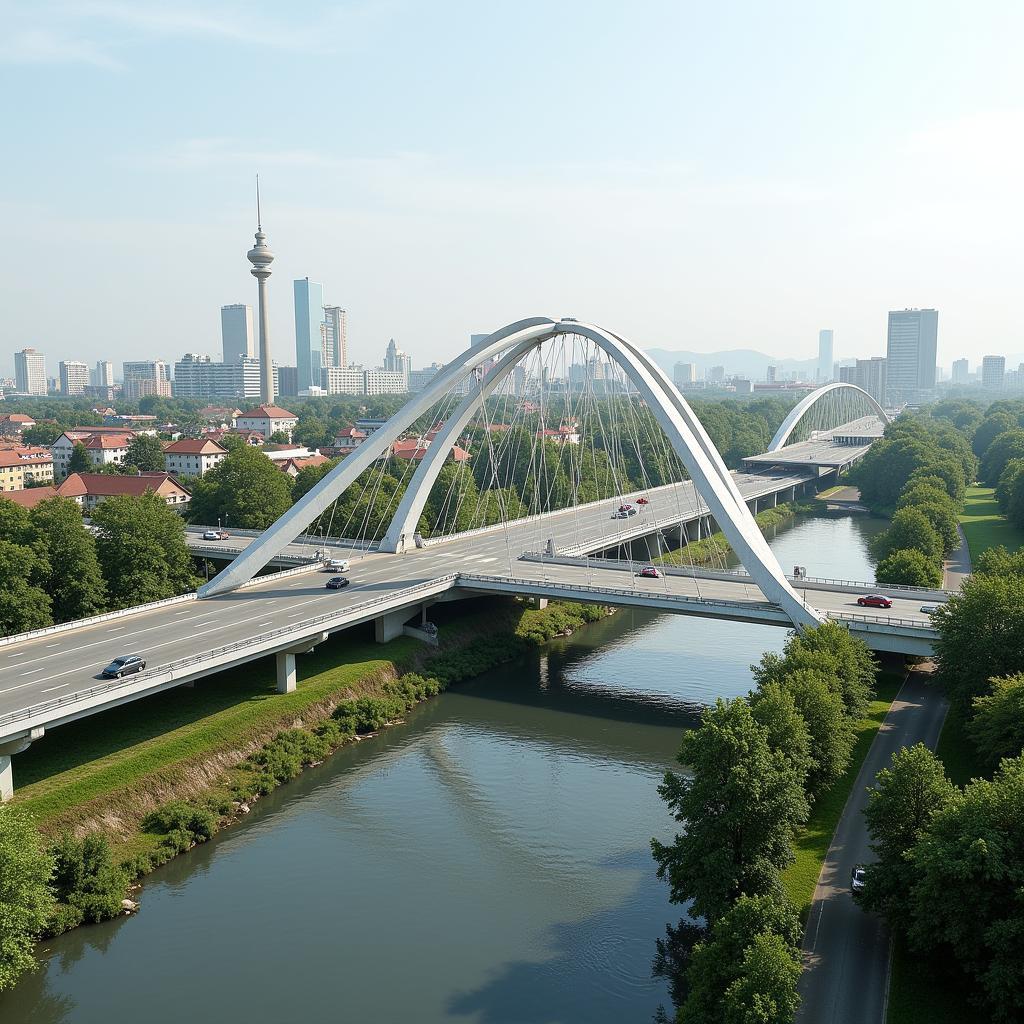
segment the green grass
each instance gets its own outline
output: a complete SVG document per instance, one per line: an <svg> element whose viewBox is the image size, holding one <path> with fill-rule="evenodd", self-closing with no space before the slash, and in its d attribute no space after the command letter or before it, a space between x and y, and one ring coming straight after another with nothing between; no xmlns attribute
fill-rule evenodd
<svg viewBox="0 0 1024 1024"><path fill-rule="evenodd" d="M813 806L809 820L797 834L794 845L796 860L782 872L782 883L788 895L800 912L802 921L806 919L820 872L835 830L869 748L903 681L903 676L885 672L879 674L876 686L876 696L869 706L867 714L856 724L857 739L847 772L829 791L820 796Z"/></svg>
<svg viewBox="0 0 1024 1024"><path fill-rule="evenodd" d="M420 644L411 638L399 638L385 645L352 641L342 633L298 660L300 686L292 694L276 694L274 660L264 659L198 682L194 688L181 687L62 728L15 759L16 796L43 824L89 801L126 789L158 773L165 773L204 756L236 748L277 727L283 727L317 703L409 664Z"/></svg>
<svg viewBox="0 0 1024 1024"><path fill-rule="evenodd" d="M966 785L972 778L988 776L979 760L975 746L967 735L965 718L961 712L951 708L948 714L942 728L936 752L943 764L950 779L959 786Z"/></svg>
<svg viewBox="0 0 1024 1024"><path fill-rule="evenodd" d="M994 497L994 488L973 486L966 489L964 512L959 517L968 545L972 561L976 560L983 552L993 547L1002 545L1012 552L1024 546L1024 532L1009 522L1000 512Z"/></svg>

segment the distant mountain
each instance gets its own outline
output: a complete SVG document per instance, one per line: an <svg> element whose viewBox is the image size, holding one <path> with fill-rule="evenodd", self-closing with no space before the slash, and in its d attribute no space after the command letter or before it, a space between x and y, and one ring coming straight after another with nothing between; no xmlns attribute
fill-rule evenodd
<svg viewBox="0 0 1024 1024"><path fill-rule="evenodd" d="M727 375L742 375L756 381L764 380L768 366L776 366L780 376L798 370L813 380L818 360L812 358L803 360L773 357L754 350L728 350L709 353L698 353L687 351L672 351L661 349L646 350L671 377L677 362L688 362L696 365L698 378L705 376L712 366L723 366Z"/></svg>

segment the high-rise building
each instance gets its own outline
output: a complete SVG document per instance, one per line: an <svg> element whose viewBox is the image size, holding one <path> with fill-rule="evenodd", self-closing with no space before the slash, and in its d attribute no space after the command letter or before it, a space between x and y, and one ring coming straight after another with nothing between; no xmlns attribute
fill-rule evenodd
<svg viewBox="0 0 1024 1024"><path fill-rule="evenodd" d="M188 398L260 398L262 378L259 359L242 356L232 362L215 362L207 355L187 353L174 366L173 392L175 397ZM277 366L272 371L276 392L278 391Z"/></svg>
<svg viewBox="0 0 1024 1024"><path fill-rule="evenodd" d="M423 390L442 368L442 364L435 362L428 367L418 370L412 370L409 375L409 391L413 393L417 393Z"/></svg>
<svg viewBox="0 0 1024 1024"><path fill-rule="evenodd" d="M365 394L365 386L364 371L362 367L354 366L329 366L322 369L322 388L329 394Z"/></svg>
<svg viewBox="0 0 1024 1024"><path fill-rule="evenodd" d="M687 362L676 362L674 368L673 378L676 385L682 387L695 383L696 379L696 368L695 364Z"/></svg>
<svg viewBox="0 0 1024 1024"><path fill-rule="evenodd" d="M402 350L398 348L393 338L391 338L387 347L382 369L388 372L402 374L407 382L411 368L411 357Z"/></svg>
<svg viewBox="0 0 1024 1024"><path fill-rule="evenodd" d="M1003 387L1005 372L1005 356L988 355L983 358L982 365L982 384L984 388L998 389Z"/></svg>
<svg viewBox="0 0 1024 1024"><path fill-rule="evenodd" d="M171 386L169 370L166 363L161 360L123 362L123 396L127 399L137 399L151 395L171 397Z"/></svg>
<svg viewBox="0 0 1024 1024"><path fill-rule="evenodd" d="M113 362L105 360L96 361L94 368L90 371L89 378L89 385L100 388L112 388L114 383Z"/></svg>
<svg viewBox="0 0 1024 1024"><path fill-rule="evenodd" d="M821 329L819 333L818 348L817 381L823 383L833 379L834 333L832 329Z"/></svg>
<svg viewBox="0 0 1024 1024"><path fill-rule="evenodd" d="M713 366L710 370L708 378L710 382L720 382L724 381L725 375L725 370L724 366Z"/></svg>
<svg viewBox="0 0 1024 1024"><path fill-rule="evenodd" d="M294 280L294 297L296 356L299 392L313 387L320 388L322 363L323 337L321 329L324 313L323 286L306 278Z"/></svg>
<svg viewBox="0 0 1024 1024"><path fill-rule="evenodd" d="M887 388L887 360L883 357L873 357L869 359L857 359L854 365L841 366L839 370L839 377L840 381L853 384L865 391L880 404L884 404L886 400Z"/></svg>
<svg viewBox="0 0 1024 1024"><path fill-rule="evenodd" d="M64 360L59 363L59 377L61 393L65 395L82 395L90 382L89 368L85 362Z"/></svg>
<svg viewBox="0 0 1024 1024"><path fill-rule="evenodd" d="M906 309L901 311L890 311L888 315L887 358L887 378L889 404L916 403L929 399L934 391L937 341L937 309Z"/></svg>
<svg viewBox="0 0 1024 1024"><path fill-rule="evenodd" d="M47 387L44 354L32 348L26 348L14 354L16 390L25 394L38 395L47 395Z"/></svg>
<svg viewBox="0 0 1024 1024"><path fill-rule="evenodd" d="M323 311L324 321L324 366L344 367L348 365L347 342L347 314L345 310L336 306L326 306Z"/></svg>
<svg viewBox="0 0 1024 1024"><path fill-rule="evenodd" d="M224 363L233 363L242 358L254 359L256 355L252 306L244 304L232 304L221 307L222 354Z"/></svg>
<svg viewBox="0 0 1024 1024"><path fill-rule="evenodd" d="M956 385L968 384L970 377L968 358L963 358L954 361L952 365L952 383Z"/></svg>
<svg viewBox="0 0 1024 1024"><path fill-rule="evenodd" d="M773 384L777 382L777 369L775 365L771 365L766 368L766 383Z"/></svg>
<svg viewBox="0 0 1024 1024"><path fill-rule="evenodd" d="M299 392L297 367L293 366L283 366L278 368L278 375L279 389L276 393L283 397L297 397Z"/></svg>
<svg viewBox="0 0 1024 1024"><path fill-rule="evenodd" d="M389 394L401 394L408 392L408 373L383 369L369 369L364 371L364 393L368 395Z"/></svg>

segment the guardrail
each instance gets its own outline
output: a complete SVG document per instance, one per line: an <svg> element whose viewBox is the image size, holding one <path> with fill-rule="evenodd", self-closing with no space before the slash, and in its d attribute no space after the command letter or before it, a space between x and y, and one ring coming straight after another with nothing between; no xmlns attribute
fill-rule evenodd
<svg viewBox="0 0 1024 1024"><path fill-rule="evenodd" d="M135 674L130 678L110 684L101 684L8 713L0 716L0 729L7 725L26 720L85 701L92 697L110 695L130 690L144 680L174 673L181 670L195 667L205 661L213 661L234 651L259 646L287 636L294 636L296 640L301 639L301 634L317 630L313 627L330 623L349 613L361 613L371 608L403 600L425 591L437 591L439 584L449 584L440 588L447 589L457 581L458 574L453 573L399 591L395 591L343 609L305 620L299 625L282 627L242 640L205 651L201 654L173 661Z"/></svg>

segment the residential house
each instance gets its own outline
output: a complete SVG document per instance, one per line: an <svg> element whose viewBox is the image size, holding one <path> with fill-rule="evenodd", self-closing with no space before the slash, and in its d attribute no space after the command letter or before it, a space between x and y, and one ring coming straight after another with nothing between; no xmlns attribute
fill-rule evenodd
<svg viewBox="0 0 1024 1024"><path fill-rule="evenodd" d="M38 484L53 483L53 457L49 448L12 444L0 445L0 491L6 492L22 490L27 487Z"/></svg>
<svg viewBox="0 0 1024 1024"><path fill-rule="evenodd" d="M73 473L57 487L57 495L75 500L86 513L108 497L121 496L140 497L148 491L152 491L170 506L183 512L187 509L192 494L168 473L150 472L133 476L83 473Z"/></svg>
<svg viewBox="0 0 1024 1024"><path fill-rule="evenodd" d="M31 509L44 500L58 496L56 488L51 485L45 485L16 491L7 491L2 494L2 500L9 500L27 509Z"/></svg>
<svg viewBox="0 0 1024 1024"><path fill-rule="evenodd" d="M301 470L310 466L319 466L331 461L328 457L319 453L313 453L307 456L290 457L282 461L275 459L275 465L292 478L296 477Z"/></svg>
<svg viewBox="0 0 1024 1024"><path fill-rule="evenodd" d="M208 438L182 439L167 444L164 449L165 467L166 471L177 476L200 477L220 463L228 455L228 450L216 442Z"/></svg>
<svg viewBox="0 0 1024 1024"><path fill-rule="evenodd" d="M241 430L250 430L259 431L268 442L274 433L282 433L286 435L290 442L292 430L298 425L298 418L290 412L277 406L271 405L261 405L240 414L236 419L236 427Z"/></svg>
<svg viewBox="0 0 1024 1024"><path fill-rule="evenodd" d="M346 449L353 450L359 447L367 438L367 433L355 427L348 427L339 431L334 441L333 447L339 449Z"/></svg>
<svg viewBox="0 0 1024 1024"><path fill-rule="evenodd" d="M81 443L85 448L92 465L124 464L131 439L135 436L135 432L119 430L113 428L83 427L66 431L51 445L54 475L58 480L68 475L71 457L76 443Z"/></svg>
<svg viewBox="0 0 1024 1024"><path fill-rule="evenodd" d="M36 421L31 417L25 414L17 413L10 413L0 416L0 435L5 436L20 436L23 430L27 429L36 425Z"/></svg>

